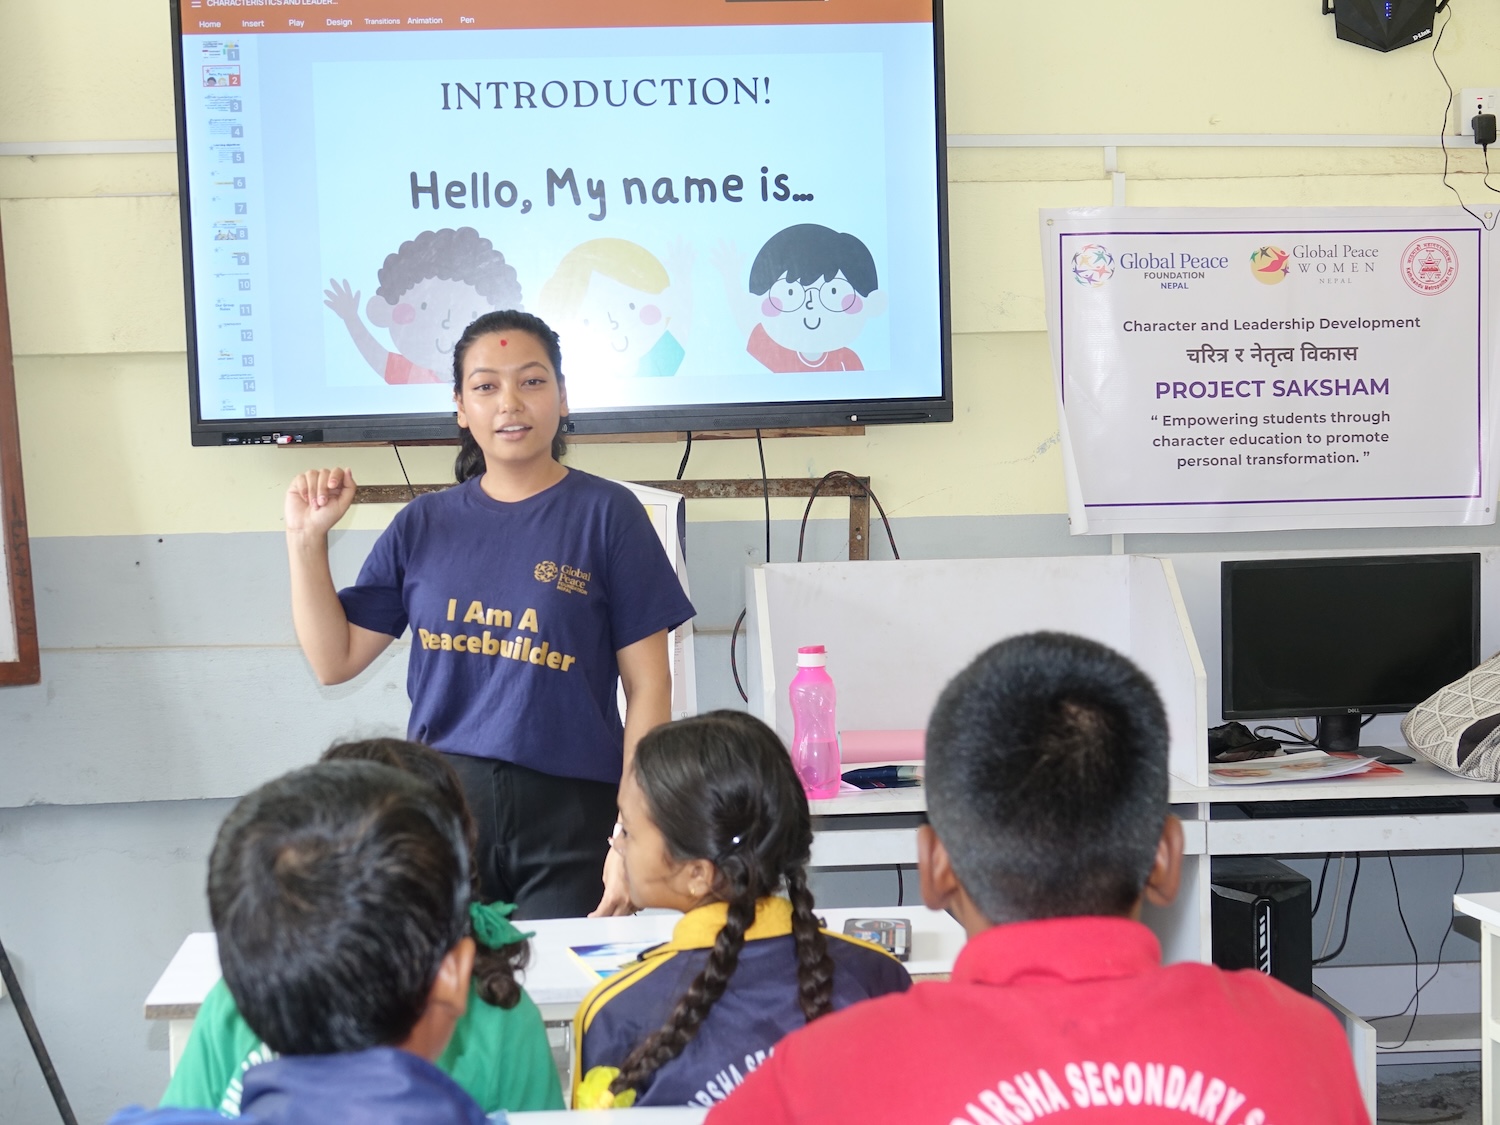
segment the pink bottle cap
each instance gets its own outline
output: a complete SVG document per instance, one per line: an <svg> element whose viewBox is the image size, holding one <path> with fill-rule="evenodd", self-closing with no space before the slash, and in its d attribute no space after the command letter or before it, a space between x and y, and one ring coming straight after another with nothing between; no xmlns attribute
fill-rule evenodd
<svg viewBox="0 0 1500 1125"><path fill-rule="evenodd" d="M798 647L797 664L798 668L811 667L826 667L827 658L825 646L821 645Z"/></svg>

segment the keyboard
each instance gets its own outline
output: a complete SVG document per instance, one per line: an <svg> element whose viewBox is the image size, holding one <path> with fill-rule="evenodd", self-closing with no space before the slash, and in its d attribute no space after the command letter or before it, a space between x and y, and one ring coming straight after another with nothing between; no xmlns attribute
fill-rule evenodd
<svg viewBox="0 0 1500 1125"><path fill-rule="evenodd" d="M1248 802L1238 806L1247 817L1258 819L1316 818L1350 816L1425 815L1469 812L1468 806L1462 798L1450 796L1395 796L1397 797L1337 798L1322 800L1303 800Z"/></svg>

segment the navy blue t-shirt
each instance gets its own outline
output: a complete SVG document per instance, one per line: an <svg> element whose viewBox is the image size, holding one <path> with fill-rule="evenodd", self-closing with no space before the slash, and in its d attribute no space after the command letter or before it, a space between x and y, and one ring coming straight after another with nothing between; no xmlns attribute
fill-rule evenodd
<svg viewBox="0 0 1500 1125"><path fill-rule="evenodd" d="M516 504L494 500L484 493L477 477L446 491L420 496L402 510L378 540L354 585L338 593L350 623L398 637L410 624L413 634L408 674L409 737L445 751L508 761L552 775L618 783L623 765L623 729L617 708L618 650L693 617L693 609L640 501L624 486L572 469L561 482Z"/></svg>

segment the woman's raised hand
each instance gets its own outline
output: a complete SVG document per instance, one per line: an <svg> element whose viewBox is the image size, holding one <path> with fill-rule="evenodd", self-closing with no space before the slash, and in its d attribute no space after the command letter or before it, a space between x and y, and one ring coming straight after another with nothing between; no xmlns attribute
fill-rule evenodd
<svg viewBox="0 0 1500 1125"><path fill-rule="evenodd" d="M285 525L287 531L326 534L344 515L353 501L356 485L352 472L349 468L327 468L307 471L294 478L287 491L285 499Z"/></svg>

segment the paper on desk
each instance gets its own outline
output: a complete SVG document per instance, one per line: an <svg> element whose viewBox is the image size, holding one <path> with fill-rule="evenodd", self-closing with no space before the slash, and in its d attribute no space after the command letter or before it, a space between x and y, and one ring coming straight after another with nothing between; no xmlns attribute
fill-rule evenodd
<svg viewBox="0 0 1500 1125"><path fill-rule="evenodd" d="M1336 756L1315 750L1296 754L1264 758L1242 763L1226 764L1209 764L1210 784L1223 785L1245 785L1330 778L1365 772L1377 764L1374 758Z"/></svg>
<svg viewBox="0 0 1500 1125"><path fill-rule="evenodd" d="M599 980L603 979L634 963L642 952L660 945L659 941L638 942L612 942L573 946L569 948L570 954L585 970Z"/></svg>

